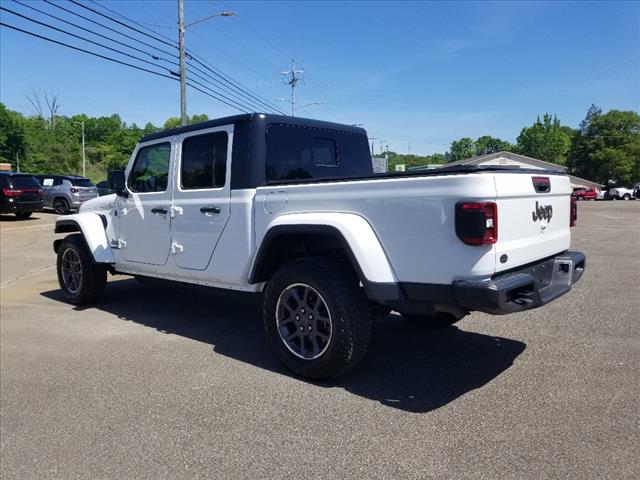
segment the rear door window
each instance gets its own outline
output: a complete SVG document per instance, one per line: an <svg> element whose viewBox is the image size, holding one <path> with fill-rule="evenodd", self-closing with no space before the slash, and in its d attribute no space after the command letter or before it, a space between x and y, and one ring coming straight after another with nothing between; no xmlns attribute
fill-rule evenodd
<svg viewBox="0 0 640 480"><path fill-rule="evenodd" d="M180 171L180 181L182 190L195 189L207 189L223 187L225 183L227 158L228 138L227 132L214 132L208 134L193 136L185 138L182 143L182 155Z"/></svg>

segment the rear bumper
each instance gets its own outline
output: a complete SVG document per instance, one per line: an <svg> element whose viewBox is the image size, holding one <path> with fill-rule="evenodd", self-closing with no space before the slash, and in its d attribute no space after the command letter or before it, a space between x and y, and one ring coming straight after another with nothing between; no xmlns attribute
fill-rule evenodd
<svg viewBox="0 0 640 480"><path fill-rule="evenodd" d="M7 202L3 203L0 207L0 213L8 213L41 211L43 208L43 201L41 200L39 201L31 201L11 202Z"/></svg>
<svg viewBox="0 0 640 480"><path fill-rule="evenodd" d="M388 305L401 312L430 315L438 311L462 312L469 311L480 311L492 314L507 314L539 307L548 303L568 292L583 275L586 263L586 256L580 252L567 251L555 256L480 280L464 280L454 281L451 285L412 283L376 284L364 284L371 300Z"/></svg>
<svg viewBox="0 0 640 480"><path fill-rule="evenodd" d="M530 309L542 306L552 301L570 291L572 287L583 275L587 259L583 253L569 251L537 263L511 271L507 273L499 274L488 280L478 281L455 281L451 287L455 304L468 310L475 310L495 314L506 314Z"/></svg>

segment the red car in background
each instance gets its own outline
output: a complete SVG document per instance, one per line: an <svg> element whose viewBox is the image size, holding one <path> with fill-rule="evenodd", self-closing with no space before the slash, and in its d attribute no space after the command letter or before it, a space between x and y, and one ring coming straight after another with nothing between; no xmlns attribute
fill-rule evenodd
<svg viewBox="0 0 640 480"><path fill-rule="evenodd" d="M592 188L580 188L573 191L572 196L577 200L595 200L599 194L595 188L591 187Z"/></svg>

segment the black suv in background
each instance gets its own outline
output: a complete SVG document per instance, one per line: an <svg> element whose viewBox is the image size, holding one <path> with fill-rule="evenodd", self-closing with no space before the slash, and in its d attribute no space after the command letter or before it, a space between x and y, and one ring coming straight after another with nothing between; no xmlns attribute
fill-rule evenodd
<svg viewBox="0 0 640 480"><path fill-rule="evenodd" d="M43 189L35 177L31 175L27 174L12 172L0 172L0 213L14 213L18 218L25 219L31 216L32 212L43 210Z"/></svg>

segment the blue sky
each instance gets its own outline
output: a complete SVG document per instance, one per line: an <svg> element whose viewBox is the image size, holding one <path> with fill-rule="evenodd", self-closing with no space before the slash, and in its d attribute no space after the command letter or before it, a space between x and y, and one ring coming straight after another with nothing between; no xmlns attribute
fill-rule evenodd
<svg viewBox="0 0 640 480"><path fill-rule="evenodd" d="M298 90L299 105L324 102L301 110L300 115L352 124L363 124L371 135L385 141L393 151L423 153L444 152L452 140L465 136L476 137L487 134L514 141L522 128L546 112L557 114L563 123L576 127L592 102L604 109L640 109L640 2L524 2L504 3L482 2L259 2L184 0L187 24L223 10L234 10L238 17L216 18L187 29L187 47L286 112L289 104L273 100L290 96L280 72L289 68L292 56L306 72ZM162 124L167 117L179 115L179 83L139 72L2 28L0 32L0 100L14 110L30 113L26 95L32 89L57 92L65 115L83 112L95 116L117 113L127 122ZM177 38L177 0L96 1L165 35ZM196 91L188 92L188 113L206 113L212 118L236 112ZM76 45L83 43L1 11L1 21ZM54 21L11 1L1 0L2 6L48 22ZM39 0L28 4L69 20L73 17ZM92 14L66 1L62 6L87 15ZM100 51L98 47L84 44L85 48Z"/></svg>

